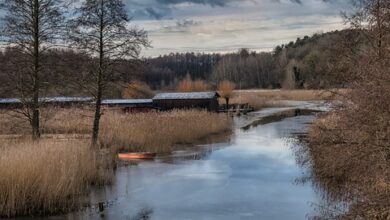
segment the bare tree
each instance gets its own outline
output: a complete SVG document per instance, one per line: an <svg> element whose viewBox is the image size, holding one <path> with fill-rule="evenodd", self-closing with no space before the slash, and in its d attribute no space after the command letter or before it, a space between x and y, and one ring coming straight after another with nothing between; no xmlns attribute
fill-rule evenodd
<svg viewBox="0 0 390 220"><path fill-rule="evenodd" d="M40 119L39 110L41 101L40 97L44 84L42 80L43 69L45 68L43 62L45 53L59 38L63 26L64 18L62 14L64 7L66 6L62 0L2 0L0 4L1 8L6 10L7 14L3 19L3 29L1 34L4 41L16 50L17 58L10 62L11 66L8 70L8 84L13 91L19 96L24 108L19 112L28 118L32 128L32 136L35 140L40 137L40 127L39 123Z"/></svg>
<svg viewBox="0 0 390 220"><path fill-rule="evenodd" d="M94 62L92 66L91 74L94 82L92 87L87 88L96 100L94 121L92 135L92 144L96 146L98 139L101 114L101 104L107 83L114 74L116 64L124 59L133 59L138 58L140 52L143 46L148 46L147 33L143 30L129 27L129 19L126 13L124 3L120 0L87 0L82 3L80 8L76 9L76 18L71 21L70 40L74 46L85 51L94 58Z"/></svg>
<svg viewBox="0 0 390 220"><path fill-rule="evenodd" d="M224 80L218 84L218 91L221 97L225 99L226 103L226 107L229 108L229 101L233 94L234 88L235 90L235 85L234 83L227 80Z"/></svg>
<svg viewBox="0 0 390 220"><path fill-rule="evenodd" d="M316 122L312 128L309 137L310 166L313 171L313 177L322 185L326 187L326 195L337 202L342 201L348 204L348 209L332 219L389 219L390 213L390 129L390 0L353 0L356 9L344 17L351 26L351 31L344 32L334 50L335 61L331 64L336 67L336 71L342 67L349 90L342 96L345 100L342 106Z"/></svg>

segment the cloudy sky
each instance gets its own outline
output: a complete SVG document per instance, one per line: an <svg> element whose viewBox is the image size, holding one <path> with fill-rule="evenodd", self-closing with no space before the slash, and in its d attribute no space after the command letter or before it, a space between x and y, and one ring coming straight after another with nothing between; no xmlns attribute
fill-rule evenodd
<svg viewBox="0 0 390 220"><path fill-rule="evenodd" d="M344 25L339 12L349 10L348 0L217 0L126 0L126 6L129 14L133 19L133 24L148 31L153 48L148 49L143 52L143 56L156 56L173 52L226 52L235 51L241 48L247 48L258 51L271 51L276 45L289 42L305 35L310 35L317 32L326 32L331 30L342 29Z"/></svg>

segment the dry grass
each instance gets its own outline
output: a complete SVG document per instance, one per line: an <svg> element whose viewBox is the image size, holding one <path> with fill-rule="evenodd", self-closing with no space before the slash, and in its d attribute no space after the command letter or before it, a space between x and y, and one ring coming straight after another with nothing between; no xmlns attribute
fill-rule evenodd
<svg viewBox="0 0 390 220"><path fill-rule="evenodd" d="M256 110L259 110L263 108L268 106L266 98L260 97L259 96L257 93L243 93L236 91L234 95L232 97L230 102L232 103L230 104L245 104L247 103ZM224 101L221 101L221 103L224 103Z"/></svg>
<svg viewBox="0 0 390 220"><path fill-rule="evenodd" d="M69 109L63 108L42 108L41 111L41 129L43 134L86 134L90 132L92 127L93 114L93 110L86 108L82 109L78 108L73 108ZM31 131L31 127L23 116L13 111L9 110L0 110L0 134L9 134L30 135Z"/></svg>
<svg viewBox="0 0 390 220"><path fill-rule="evenodd" d="M61 212L65 212L79 207L80 203L80 196L85 195L88 191L91 184L108 180L109 176L102 169L98 154L92 151L86 142L78 141L65 141L44 140L34 143L30 141L3 141L0 141L0 216L9 217L19 215L44 215Z"/></svg>
<svg viewBox="0 0 390 220"><path fill-rule="evenodd" d="M327 196L332 200L350 202L349 212L345 214L344 218L349 219L358 219L357 215L363 219L390 219L390 186L389 139L389 133L388 121L383 121L380 123L369 118L372 115L364 114L368 121L372 120L371 125L375 123L374 127L368 129L370 121L365 124L356 120L361 110L344 109L332 112L317 120L312 127L309 134L309 143L306 154L311 159L306 162L308 166L312 169L313 177L317 184L326 189ZM388 112L385 118L389 119ZM372 130L374 134L370 134Z"/></svg>
<svg viewBox="0 0 390 220"><path fill-rule="evenodd" d="M319 100L340 99L342 94L345 94L346 90L235 90L231 98L231 104L242 104L247 103L256 110L275 105L274 101L288 100L301 101L314 101ZM280 105L279 101L276 105Z"/></svg>
<svg viewBox="0 0 390 220"><path fill-rule="evenodd" d="M305 101L324 100L332 98L335 94L336 91L337 91L338 94L342 94L346 92L346 90L343 90L339 89L339 90L239 90L235 91L235 96L243 96L252 95L269 100L288 100Z"/></svg>
<svg viewBox="0 0 390 220"><path fill-rule="evenodd" d="M73 210L78 208L81 204L83 196L87 194L91 184L109 180L109 171L112 166L109 162L100 162L104 159L110 161L113 157L110 155L103 157L89 149L89 140L69 140L70 136L83 134L89 136L92 126L93 109L80 109L46 108L41 110L41 128L44 135L51 134L55 136L64 136L63 140L46 139L36 143L26 140L17 139L13 140L0 140L0 216L45 215ZM196 110L164 112L158 113L124 114L110 110L105 110L101 120L100 144L116 151L122 150L139 151L169 152L174 145L180 143L192 143L199 139L214 133L221 133L231 129L231 119L225 115ZM1 110L0 115L0 134L15 134L26 137L30 136L30 126L23 118L11 111Z"/></svg>
<svg viewBox="0 0 390 220"><path fill-rule="evenodd" d="M112 155L103 155L92 150L89 146L89 139L83 140L69 140L70 134L89 134L92 121L90 117L93 112L87 109L59 109L44 109L48 116L42 124L42 128L46 134L50 133L54 136L64 136L64 139L43 139L39 142L32 142L28 139L19 138L11 140L0 139L0 216L7 217L25 215L45 215L69 211L80 207L83 196L87 194L91 184L101 183L110 180L110 173L112 166ZM197 110L164 112L159 113L125 114L118 112L106 110L102 118L100 142L102 146L110 147L110 152L122 150L164 152L169 152L174 145L180 143L190 143L214 133L221 133L231 129L231 119L226 115ZM9 112L2 111L0 125L2 134L21 134L29 137L29 126L22 120L13 118Z"/></svg>
<svg viewBox="0 0 390 220"><path fill-rule="evenodd" d="M103 115L101 121L100 143L105 147L125 148L129 150L142 151L168 152L174 144L181 143L191 143L198 139L214 133L220 133L231 129L231 119L225 115L199 110L142 113L138 114L123 114L118 111L106 110ZM93 111L86 109L46 109L50 116L42 124L43 134L54 134L58 136L63 134L70 135L79 134L89 135L92 125L92 119ZM24 121L20 121L18 129L9 129L8 125L12 123L13 118L10 118L3 110L2 115L7 119L0 121L0 126L2 134L21 134L29 135L29 126Z"/></svg>
<svg viewBox="0 0 390 220"><path fill-rule="evenodd" d="M101 131L100 141L102 145L109 146L113 146L121 150L140 151L165 152L170 151L174 144L185 143L192 143L197 140L212 134L219 133L230 130L231 126L231 120L227 115L212 113L206 111L194 110L177 111L154 113L147 113L131 115L126 115L113 112L109 112L103 117Z"/></svg>

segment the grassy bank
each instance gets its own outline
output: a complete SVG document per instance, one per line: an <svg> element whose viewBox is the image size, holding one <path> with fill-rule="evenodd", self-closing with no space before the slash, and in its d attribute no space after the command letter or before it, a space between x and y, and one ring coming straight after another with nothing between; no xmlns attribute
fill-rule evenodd
<svg viewBox="0 0 390 220"><path fill-rule="evenodd" d="M101 151L97 152L89 147L89 141L93 112L89 109L75 109L52 108L41 110L44 117L42 124L43 137L41 141L34 142L29 139L30 132L28 124L10 111L0 111L0 131L2 139L0 139L0 216L45 215L69 211L80 207L83 196L87 195L91 185L110 181L114 154L108 153L102 155ZM118 111L105 110L101 122L100 143L104 151L111 152L124 150L137 151L170 152L174 144L185 143L190 143L214 133L219 133L231 130L231 118L226 115L197 110L146 113L134 114L123 114Z"/></svg>
<svg viewBox="0 0 390 220"><path fill-rule="evenodd" d="M45 215L53 213L65 212L78 208L82 200L81 197L87 194L91 184L99 184L110 180L110 173L106 168L107 164L102 162L98 154L90 149L87 143L82 141L66 141L44 140L38 142L34 142L23 140L16 140L8 141L0 140L0 216L8 217L18 215Z"/></svg>
<svg viewBox="0 0 390 220"><path fill-rule="evenodd" d="M303 101L313 101L322 100L337 99L341 98L339 94L343 94L347 91L341 90L235 90L230 102L233 104L236 103L247 103L251 106L258 110L262 108L271 106L280 105L280 102L276 103L274 102L286 100Z"/></svg>
<svg viewBox="0 0 390 220"><path fill-rule="evenodd" d="M389 95L385 94L379 99L369 95L363 98L357 99L357 102L347 104L342 108L327 114L318 119L311 128L309 134L309 142L306 151L307 159L306 164L311 168L315 182L325 189L326 195L332 201L342 201L350 204L349 208L347 213L328 212L328 218L337 219L390 219L390 179L390 102Z"/></svg>

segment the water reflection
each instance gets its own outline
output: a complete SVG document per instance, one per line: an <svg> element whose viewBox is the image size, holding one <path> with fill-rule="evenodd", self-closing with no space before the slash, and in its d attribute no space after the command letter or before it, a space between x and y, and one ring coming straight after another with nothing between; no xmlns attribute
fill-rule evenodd
<svg viewBox="0 0 390 220"><path fill-rule="evenodd" d="M289 109L273 114L268 115L255 120L248 124L242 127L243 130L248 130L252 128L257 126L271 123L280 121L286 118L293 117L295 117L305 115L312 115L316 113L322 112L321 110L311 109L302 109L298 108L296 109Z"/></svg>
<svg viewBox="0 0 390 220"><path fill-rule="evenodd" d="M91 201L95 204L101 201L109 201L103 213L99 213L96 209L60 216L64 219L149 219L221 219L225 220L234 219L305 219L311 212L313 208L311 204L319 204L320 200L311 185L298 185L294 183L295 179L301 175L303 171L296 163L291 147L295 144L292 134L305 131L309 123L315 118L311 115L305 115L286 119L273 123L255 127L245 131L238 127L229 141L215 142L208 145L177 152L171 157L165 157L159 158L155 161L147 161L128 166L119 167L113 185L104 189L96 190L91 197Z"/></svg>
<svg viewBox="0 0 390 220"><path fill-rule="evenodd" d="M302 132L314 116L299 116L301 117L290 118L279 122L253 128L245 132L240 129L236 129L234 138L227 143L212 144L206 147L201 147L202 151L198 160L175 159L169 161L165 163L163 158L159 163L151 162L140 163L136 166L119 168L114 186L106 189L105 198L110 201L115 201L112 207L107 208L104 213L106 219L122 219L136 216L140 216L145 219L304 219L312 209L311 204L317 202L318 198L310 186L293 184L295 179L303 171L296 165L289 140L293 132ZM150 212L143 214L146 206ZM91 216L97 220L100 216Z"/></svg>

